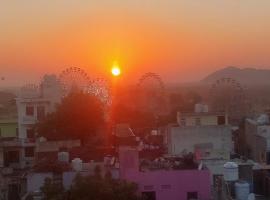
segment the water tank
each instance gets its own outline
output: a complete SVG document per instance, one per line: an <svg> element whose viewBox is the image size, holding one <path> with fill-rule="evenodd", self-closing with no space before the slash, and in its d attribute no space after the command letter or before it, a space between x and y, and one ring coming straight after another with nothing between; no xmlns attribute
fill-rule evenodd
<svg viewBox="0 0 270 200"><path fill-rule="evenodd" d="M72 160L72 166L73 170L78 171L82 171L82 160L80 158L76 158Z"/></svg>
<svg viewBox="0 0 270 200"><path fill-rule="evenodd" d="M195 113L199 113L203 112L204 108L204 105L200 104L195 104Z"/></svg>
<svg viewBox="0 0 270 200"><path fill-rule="evenodd" d="M236 200L247 200L250 192L250 187L248 183L244 181L238 181L240 182L236 182L235 185L235 192Z"/></svg>
<svg viewBox="0 0 270 200"><path fill-rule="evenodd" d="M59 152L58 155L58 161L63 162L67 162L68 164L69 160L69 153L67 152Z"/></svg>
<svg viewBox="0 0 270 200"><path fill-rule="evenodd" d="M237 181L239 178L238 165L236 163L232 162L228 162L224 164L223 169L224 180L227 181Z"/></svg>

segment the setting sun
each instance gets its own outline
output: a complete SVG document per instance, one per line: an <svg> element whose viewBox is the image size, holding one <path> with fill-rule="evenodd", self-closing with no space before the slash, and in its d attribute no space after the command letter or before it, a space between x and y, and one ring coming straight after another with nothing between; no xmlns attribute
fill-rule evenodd
<svg viewBox="0 0 270 200"><path fill-rule="evenodd" d="M113 63L115 64L112 66L111 72L113 76L119 76L121 74L121 70L117 63Z"/></svg>

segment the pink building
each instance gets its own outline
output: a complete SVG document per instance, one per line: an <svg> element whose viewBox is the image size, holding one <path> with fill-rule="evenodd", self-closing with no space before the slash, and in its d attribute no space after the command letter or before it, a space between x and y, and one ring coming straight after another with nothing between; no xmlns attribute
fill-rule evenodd
<svg viewBox="0 0 270 200"><path fill-rule="evenodd" d="M210 188L210 174L208 170L199 170L195 169L187 170L159 170L143 172L139 171L139 163L138 154L137 150L129 147L122 147L119 149L120 167L120 178L137 183L139 187L139 191L149 200L190 200L192 199L207 200L211 199Z"/></svg>

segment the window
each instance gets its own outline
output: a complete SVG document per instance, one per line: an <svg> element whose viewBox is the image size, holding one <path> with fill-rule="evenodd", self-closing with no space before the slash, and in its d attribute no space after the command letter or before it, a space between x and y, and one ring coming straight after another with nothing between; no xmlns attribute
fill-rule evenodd
<svg viewBox="0 0 270 200"><path fill-rule="evenodd" d="M217 116L217 121L218 125L225 125L226 122L225 117L226 116Z"/></svg>
<svg viewBox="0 0 270 200"><path fill-rule="evenodd" d="M164 189L171 189L171 185L161 185L161 188Z"/></svg>
<svg viewBox="0 0 270 200"><path fill-rule="evenodd" d="M33 116L34 114L34 107L32 106L26 106L26 115L29 116Z"/></svg>
<svg viewBox="0 0 270 200"><path fill-rule="evenodd" d="M186 122L185 118L181 118L181 126L186 126Z"/></svg>
<svg viewBox="0 0 270 200"><path fill-rule="evenodd" d="M19 151L8 151L4 153L4 166L8 167L11 163L19 163L20 160Z"/></svg>
<svg viewBox="0 0 270 200"><path fill-rule="evenodd" d="M151 191L149 192L142 192L142 199L145 200L156 200L156 195L155 191Z"/></svg>
<svg viewBox="0 0 270 200"><path fill-rule="evenodd" d="M196 126L200 126L201 124L201 119L199 118L195 118L195 124Z"/></svg>
<svg viewBox="0 0 270 200"><path fill-rule="evenodd" d="M194 200L198 199L198 192L187 192L187 200Z"/></svg>
<svg viewBox="0 0 270 200"><path fill-rule="evenodd" d="M153 185L146 185L145 187L144 185L144 190L153 190L154 186L153 188Z"/></svg>
<svg viewBox="0 0 270 200"><path fill-rule="evenodd" d="M37 119L40 120L44 119L45 115L45 107L43 106L38 106L37 109Z"/></svg>
<svg viewBox="0 0 270 200"><path fill-rule="evenodd" d="M35 133L33 129L27 129L26 132L27 138L32 139L35 137Z"/></svg>
<svg viewBox="0 0 270 200"><path fill-rule="evenodd" d="M34 157L34 147L25 147L25 157Z"/></svg>

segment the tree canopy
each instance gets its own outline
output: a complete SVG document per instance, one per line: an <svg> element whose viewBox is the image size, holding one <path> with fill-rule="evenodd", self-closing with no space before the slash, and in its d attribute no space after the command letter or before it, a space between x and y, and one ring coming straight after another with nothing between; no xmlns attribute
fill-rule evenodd
<svg viewBox="0 0 270 200"><path fill-rule="evenodd" d="M43 136L49 140L72 139L79 139L84 140L96 135L98 131L104 124L104 109L103 105L100 100L96 97L92 95L81 92L72 92L62 100L61 104L59 104L54 112L49 114L41 121L37 123L36 128L37 132L39 136Z"/></svg>
<svg viewBox="0 0 270 200"><path fill-rule="evenodd" d="M58 187L49 180L45 181L44 185L41 189L45 200L105 200L141 200L140 196L138 196L137 191L137 186L135 183L131 183L123 180L116 179L112 179L108 172L107 175L103 177L97 174L93 176L85 176L77 175L72 185L69 190L65 191L60 187Z"/></svg>

